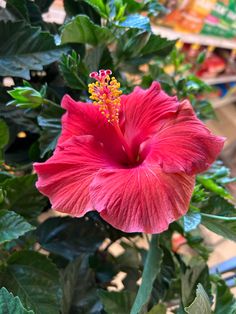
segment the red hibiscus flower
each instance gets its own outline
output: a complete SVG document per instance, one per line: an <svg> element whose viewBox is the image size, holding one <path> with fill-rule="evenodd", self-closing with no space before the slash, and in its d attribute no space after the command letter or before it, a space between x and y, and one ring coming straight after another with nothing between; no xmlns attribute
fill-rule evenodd
<svg viewBox="0 0 236 314"><path fill-rule="evenodd" d="M48 196L54 209L79 218L89 211L95 210L99 212L102 218L115 227L127 232L160 233L168 228L169 224L178 219L187 212L195 180L195 175L207 169L216 158L223 146L224 139L213 135L196 116L190 104L187 100L179 102L177 98L168 96L161 88L159 83L155 81L147 91L137 86L131 94L120 96L119 84L114 78L110 79L111 70L102 70L98 73L94 72L90 76L96 79L96 83L90 84L89 90L95 103L88 103L76 102L66 94L62 101L62 107L67 110L62 119L62 132L53 156L44 163L35 163L34 167L38 175L37 187L41 193Z"/></svg>

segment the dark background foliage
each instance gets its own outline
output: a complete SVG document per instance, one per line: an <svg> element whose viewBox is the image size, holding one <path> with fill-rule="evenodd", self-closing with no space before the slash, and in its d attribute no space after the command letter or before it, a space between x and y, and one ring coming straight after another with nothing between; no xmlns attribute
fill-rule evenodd
<svg viewBox="0 0 236 314"><path fill-rule="evenodd" d="M175 49L175 43L152 33L150 19L155 15L165 13L165 8L153 0L146 0L139 3L133 0L96 1L64 0L66 19L63 25L45 22L42 17L52 4L53 0L7 0L6 7L0 9L0 202L0 287L0 313L70 314L103 313L113 314L166 313L167 307L173 307L176 313L203 313L201 309L206 308L205 314L211 313L212 294L216 294L215 313L235 313L236 302L228 287L219 276L210 276L206 262L210 251L204 245L199 226L203 224L212 231L232 240L236 240L235 208L225 185L233 181L227 168L219 161L207 172L198 176L194 193L188 214L170 226L169 230L158 236L151 237L141 234L126 234L110 226L95 213L91 213L80 219L65 217L52 217L48 200L38 192L35 186L36 176L32 172L32 162L46 160L52 154L61 130L60 120L63 113L59 103L66 92L76 99L88 101L87 85L90 81L88 74L100 68L110 68L120 81L124 93L130 92L136 84L147 88L153 80L159 80L168 94L177 94L180 99L189 98L198 116L204 120L215 116L208 100L197 100L196 95L201 94L210 88L193 75L186 74L187 65L183 66L183 56ZM175 231L185 237L194 254L190 259L173 251L171 239ZM120 272L125 273L119 292L113 279ZM166 64L172 64L175 69L175 77L168 76L163 69ZM6 80L13 79L16 88L7 87ZM121 249L121 255L114 254L114 247ZM143 276L140 288L137 281ZM201 57L196 62L203 62Z"/></svg>

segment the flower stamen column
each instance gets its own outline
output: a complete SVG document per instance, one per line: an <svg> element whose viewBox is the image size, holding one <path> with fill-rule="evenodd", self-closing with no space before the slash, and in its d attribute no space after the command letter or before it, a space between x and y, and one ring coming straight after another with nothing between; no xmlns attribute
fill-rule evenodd
<svg viewBox="0 0 236 314"><path fill-rule="evenodd" d="M91 94L90 99L93 99L93 104L99 107L99 112L107 118L108 123L112 124L118 136L121 141L123 148L126 153L131 161L135 161L132 151L124 137L119 125L119 112L121 104L120 96L123 92L119 89L121 84L113 77L111 78L112 71L108 69L109 70L101 70L98 72L94 72L90 73L90 77L97 81L88 85L89 89L89 93Z"/></svg>

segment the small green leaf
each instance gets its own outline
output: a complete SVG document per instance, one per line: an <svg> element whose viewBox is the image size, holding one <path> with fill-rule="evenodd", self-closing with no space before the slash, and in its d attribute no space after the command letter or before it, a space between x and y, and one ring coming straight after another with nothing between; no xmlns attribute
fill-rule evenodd
<svg viewBox="0 0 236 314"><path fill-rule="evenodd" d="M88 4L92 6L100 15L100 16L104 18L108 18L109 14L109 12L107 12L107 8L104 2L102 1L104 0L85 0Z"/></svg>
<svg viewBox="0 0 236 314"><path fill-rule="evenodd" d="M206 51L203 51L199 53L196 60L197 64L202 64L204 61L206 57Z"/></svg>
<svg viewBox="0 0 236 314"><path fill-rule="evenodd" d="M71 88L76 89L83 90L87 89L87 84L88 74L89 74L86 68L84 67L80 61L80 56L73 50L71 54L63 54L60 61L59 66L60 71L67 85Z"/></svg>
<svg viewBox="0 0 236 314"><path fill-rule="evenodd" d="M100 298L104 306L104 308L107 314L130 314L130 310L132 306L135 296L135 294L131 292L127 291L114 292L110 292L102 290L100 290L99 293Z"/></svg>
<svg viewBox="0 0 236 314"><path fill-rule="evenodd" d="M149 31L151 30L150 23L150 21L148 17L141 15L138 14L128 15L127 17L124 21L118 24L118 26L128 28L133 28L140 29L144 30Z"/></svg>
<svg viewBox="0 0 236 314"><path fill-rule="evenodd" d="M2 243L16 239L21 236L25 234L27 232L35 229L35 227L34 227L27 222L24 218L14 212L6 210L0 210L0 243Z"/></svg>
<svg viewBox="0 0 236 314"><path fill-rule="evenodd" d="M189 232L197 228L198 226L201 222L201 214L196 212L189 212L183 217L184 225L183 224L184 230L185 232Z"/></svg>
<svg viewBox="0 0 236 314"><path fill-rule="evenodd" d="M222 187L221 186L216 184L212 179L204 177L205 176L197 176L197 182L202 184L207 190L211 191L220 196L225 197L231 197L230 193Z"/></svg>
<svg viewBox="0 0 236 314"><path fill-rule="evenodd" d="M9 140L9 132L8 127L5 121L1 119L0 120L0 150L4 148L7 144Z"/></svg>
<svg viewBox="0 0 236 314"><path fill-rule="evenodd" d="M207 294L204 289L202 285L200 283L197 285L196 296L196 297L190 306L186 307L185 306L185 311L189 314L210 314L212 313L211 309L211 305Z"/></svg>
<svg viewBox="0 0 236 314"><path fill-rule="evenodd" d="M158 245L158 235L154 235L153 234L148 253L145 263L142 278L142 282L139 289L130 313L132 314L136 314L140 312L146 305L149 300L153 288L153 284L157 276L161 269L161 263L163 255L163 253L161 249Z"/></svg>
<svg viewBox="0 0 236 314"><path fill-rule="evenodd" d="M163 304L158 304L154 306L147 314L166 314L166 312L167 310L165 305Z"/></svg>
<svg viewBox="0 0 236 314"><path fill-rule="evenodd" d="M25 87L17 87L12 90L8 91L8 92L14 100L9 102L7 105L14 105L17 107L24 109L29 109L29 108L33 109L38 107L42 105L43 101L43 96L38 91L33 88L28 86L23 86Z"/></svg>
<svg viewBox="0 0 236 314"><path fill-rule="evenodd" d="M65 25L62 31L61 38L61 40L63 44L68 43L75 43L90 44L95 46L99 44L104 43L112 39L113 35L111 31L107 28L99 26L93 23L87 16L83 15L77 15L74 19Z"/></svg>
<svg viewBox="0 0 236 314"><path fill-rule="evenodd" d="M47 313L54 314L59 314L61 290L59 280L59 274L55 266L45 255L32 251L18 251L20 252L13 253L7 261L6 265L0 267L0 285L5 287L20 298L22 303L26 307L31 308L37 314Z"/></svg>
<svg viewBox="0 0 236 314"><path fill-rule="evenodd" d="M118 21L123 20L124 18L125 11L127 6L127 3L123 5L122 5L121 1L118 6L116 8L116 13L115 20Z"/></svg>
<svg viewBox="0 0 236 314"><path fill-rule="evenodd" d="M4 287L0 289L0 313L3 314L33 314L35 313L31 310L27 310L26 308L24 308L18 296L14 297L15 296L6 289Z"/></svg>

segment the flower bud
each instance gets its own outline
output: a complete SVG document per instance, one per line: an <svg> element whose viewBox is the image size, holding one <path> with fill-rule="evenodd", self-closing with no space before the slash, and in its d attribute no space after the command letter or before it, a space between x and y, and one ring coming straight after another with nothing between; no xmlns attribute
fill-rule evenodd
<svg viewBox="0 0 236 314"><path fill-rule="evenodd" d="M8 91L8 92L14 100L11 101L6 104L9 105L14 105L21 108L25 109L32 108L30 109L36 108L42 105L43 101L43 97L40 92L39 92L33 88L28 86L23 86L25 87L17 87L12 90Z"/></svg>

